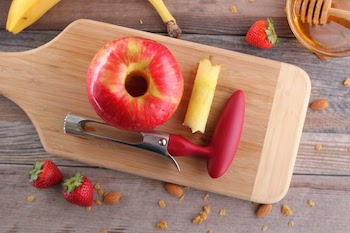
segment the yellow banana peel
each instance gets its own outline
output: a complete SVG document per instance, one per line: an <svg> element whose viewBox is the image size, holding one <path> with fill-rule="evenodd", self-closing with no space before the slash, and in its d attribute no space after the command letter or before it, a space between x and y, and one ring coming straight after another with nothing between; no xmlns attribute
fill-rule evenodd
<svg viewBox="0 0 350 233"><path fill-rule="evenodd" d="M6 25L6 29L14 34L16 34L20 32L35 22L60 1L61 0L13 0L11 4L8 16Z"/></svg>
<svg viewBox="0 0 350 233"><path fill-rule="evenodd" d="M180 37L182 32L179 26L176 22L176 20L169 11L163 1L164 0L148 0L156 10L164 23L165 23L167 28L167 32L171 37L178 38Z"/></svg>

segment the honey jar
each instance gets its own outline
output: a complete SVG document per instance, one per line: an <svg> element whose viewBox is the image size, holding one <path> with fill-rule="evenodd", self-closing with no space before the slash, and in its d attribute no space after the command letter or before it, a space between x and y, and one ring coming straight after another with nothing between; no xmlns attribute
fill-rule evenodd
<svg viewBox="0 0 350 233"><path fill-rule="evenodd" d="M298 5L296 0L287 0L286 10L289 25L293 33L303 46L321 57L341 57L350 56L350 21L339 17L328 15L326 23L322 24L309 23L301 19L300 14L300 10L296 8L300 7L300 1ZM331 7L333 8L350 11L350 0L331 0ZM318 1L327 1L325 0L315 0Z"/></svg>

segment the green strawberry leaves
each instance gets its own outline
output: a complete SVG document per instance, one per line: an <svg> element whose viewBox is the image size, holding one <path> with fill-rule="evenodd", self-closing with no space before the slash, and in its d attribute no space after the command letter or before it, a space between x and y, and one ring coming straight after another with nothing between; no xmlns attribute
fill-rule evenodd
<svg viewBox="0 0 350 233"><path fill-rule="evenodd" d="M44 163L38 160L36 160L33 165L33 169L30 171L29 176L30 182L36 181L38 179L38 175L42 172L42 168L44 164Z"/></svg>
<svg viewBox="0 0 350 233"><path fill-rule="evenodd" d="M78 187L82 185L83 179L83 175L80 175L82 174L78 172L73 176L69 178L64 180L62 184L63 189L69 194L73 191Z"/></svg>
<svg viewBox="0 0 350 233"><path fill-rule="evenodd" d="M267 19L267 30L266 28L265 32L267 35L268 41L272 43L274 46L278 45L279 41L278 37L277 36L277 32L276 34L272 19Z"/></svg>

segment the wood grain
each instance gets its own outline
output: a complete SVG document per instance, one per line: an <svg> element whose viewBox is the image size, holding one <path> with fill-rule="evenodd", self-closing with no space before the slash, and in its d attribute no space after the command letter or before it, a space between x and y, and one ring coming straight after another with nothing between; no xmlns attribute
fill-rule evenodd
<svg viewBox="0 0 350 233"><path fill-rule="evenodd" d="M45 149L51 154L78 161L157 179L162 173L162 180L241 198L268 203L277 202L286 194L293 170L310 93L310 85L308 75L296 66L202 45L164 37L94 21L80 20L72 24L51 42L37 49L21 53L0 53L2 76L2 85L0 89L3 94L15 102L26 112L36 128ZM225 175L219 179L213 180L207 175L205 161L197 157L178 158L182 171L178 173L172 169L158 157L148 156L149 152L141 152L133 148L99 141L94 141L63 134L62 124L66 114L72 110L76 114L92 118L97 117L88 102L85 92L85 74L89 64L97 50L112 39L127 36L139 36L155 40L167 46L172 52L179 63L185 78L185 89L182 101L175 115L165 124L157 129L166 132L171 132L182 135L197 144L209 143L210 136L213 131L220 112L230 95L237 90L242 90L246 97L246 113L241 141L234 162ZM216 63L222 64L221 77L218 83L205 135L192 134L181 126L185 114L198 61L209 54L213 55ZM271 168L271 160L277 161ZM280 139L280 135L287 136ZM127 158L122 154L128 154Z"/></svg>
<svg viewBox="0 0 350 233"><path fill-rule="evenodd" d="M40 232L99 232L104 229L110 232L155 232L155 225L158 220L165 220L168 224L168 232L206 232L210 229L214 232L262 232L262 227L267 226L269 232L348 232L350 228L348 221L347 208L350 204L348 196L350 189L350 177L334 176L327 177L294 175L290 190L285 198L280 203L274 204L271 213L264 218L259 219L255 216L256 206L249 202L216 194L210 193L207 201L202 200L206 192L190 188L184 190L185 199L181 202L175 197L167 193L162 182L105 169L85 168L75 168L63 166L59 166L64 176L71 176L75 171L79 171L88 176L94 184L98 182L104 191L119 191L123 196L120 202L115 205L94 205L90 212L86 212L85 208L77 207L68 203L61 195L59 186L44 190L33 189L27 181L27 173L31 168L30 166L16 165L10 166L1 164L0 173L6 186L2 186L0 204L5 211L0 212L3 232L25 232L29 233ZM200 225L191 224L191 220L201 211L204 205L211 205L211 212L204 224ZM287 217L280 213L281 204L287 204L293 211L293 216ZM165 201L166 207L162 210L158 205L159 198ZM36 199L32 203L27 202L28 195L34 195ZM226 216L219 216L220 208L226 208ZM309 199L315 201L315 207L310 207L307 203ZM334 208L334 204L341 199L342 204ZM294 221L295 225L291 227L287 226L289 221ZM96 192L95 199L101 199Z"/></svg>
<svg viewBox="0 0 350 233"><path fill-rule="evenodd" d="M297 65L306 71L310 77L312 85L310 101L320 98L325 98L331 103L327 109L319 112L308 109L300 145L290 188L284 199L273 205L273 211L265 218L257 219L254 214L256 207L249 202L221 195L210 193L206 203L202 199L206 192L191 188L185 191L185 200L181 202L166 193L163 188L163 182L115 171L99 168L48 154L43 148L36 130L29 118L20 107L7 98L0 96L0 172L3 184L0 189L0 206L1 232L100 232L103 228L110 232L156 232L155 224L158 219L165 219L168 223L167 232L207 232L210 228L214 232L234 232L247 233L262 232L262 227L267 225L267 232L338 233L350 232L348 221L350 205L349 201L350 153L348 149L350 145L350 89L341 83L350 75L350 58L320 60L313 54L301 46L292 34L288 26L284 11L285 1L268 0L256 2L219 0L211 1L178 1L164 0L184 31L181 39ZM123 1L119 0L64 0L28 29L15 36L0 29L0 51L22 51L36 48L49 41L60 33L63 28L76 19L83 18L93 19L150 32L165 34L165 28L155 10L144 0ZM28 184L27 175L35 159L51 159L57 163L65 176L72 175L75 171L80 171L89 176L93 182L98 182L106 191L115 190L121 191L125 199L117 206L94 206L89 213L62 200L59 187L46 190L35 190ZM258 50L248 45L245 41L244 35L255 19L272 17L276 25L276 30L280 37L280 45L269 50ZM200 212L205 204L212 205L212 211L205 223L201 225L193 225L190 220ZM1 0L0 5L0 28L5 29L7 10L12 0ZM281 216L280 211L281 204L288 204L294 212L291 217ZM166 209L161 209L156 205L159 198L165 199L167 205ZM28 195L34 195L38 198L32 203L27 203L26 199ZM232 14L228 11L231 5L237 6L238 14ZM220 208L227 208L227 216L218 216ZM307 205L307 199L311 199L317 204L313 209ZM323 148L319 151L315 150L315 144L322 144ZM288 221L294 221L294 227L288 227ZM140 18L144 23L140 24Z"/></svg>
<svg viewBox="0 0 350 233"><path fill-rule="evenodd" d="M207 1L198 2L182 0L175 1L165 0L165 3L185 34L193 33L208 34L224 34L228 35L232 34L239 35L245 34L247 30L254 21L258 19L269 17L273 18L276 25L276 29L280 35L285 35L292 36L291 31L286 20L286 14L284 10L285 5L285 1L276 1L272 5L263 1L257 1L253 4L248 1L237 1L223 0L211 2ZM120 0L78 0L72 1L62 0L53 8L33 25L28 28L30 30L45 30L47 29L62 30L75 20L85 18L104 22L141 30L162 33L166 33L166 29L158 14L147 0L132 0L128 1ZM7 12L9 8L11 0L2 0L0 3L0 16L0 28L4 29L6 24ZM229 9L234 4L238 10L238 14L233 14ZM139 23L142 19L142 24Z"/></svg>
<svg viewBox="0 0 350 233"><path fill-rule="evenodd" d="M330 101L330 107L326 110L319 112L308 109L294 172L298 174L341 175L350 175L350 157L347 150L350 145L349 135L350 131L349 125L350 103L348 96L350 90L342 84L350 72L350 66L341 64L349 64L350 58L332 59L325 61L319 60L311 53L302 47L294 38L281 38L280 47L272 50L251 50L242 37L235 37L219 35L184 35L182 39L232 50L262 57L269 57L277 60L291 63L303 68L309 75L312 81L312 91L311 100L324 97ZM86 166L85 164L72 161L66 161L48 154L43 148L36 131L30 120L21 108L8 99L2 96L0 100L0 111L1 127L6 133L2 132L0 152L0 163L18 163L31 164L33 160L47 157L64 165ZM0 51L23 51L38 47L49 41L57 35L58 31L24 31L20 37L14 37L6 31L0 31ZM323 143L323 149L319 151L314 150L315 144ZM305 59L301 60L292 54L297 54ZM341 65L342 69L331 69ZM313 62L303 62L305 60ZM25 136L25 140L20 139Z"/></svg>
<svg viewBox="0 0 350 233"><path fill-rule="evenodd" d="M280 49L274 49L269 51L259 50L251 50L249 46L245 44L244 39L240 37L205 35L184 35L183 39L186 40L204 44L211 44L218 47L263 57L270 57L277 60L291 63L303 68L309 75L312 81L312 93L311 100L323 97L327 98L331 104L328 110L320 112L313 111L309 109L306 118L300 147L296 163L295 172L301 174L330 174L349 175L350 167L348 166L350 157L348 156L347 149L350 145L349 141L347 136L350 132L348 115L350 110L350 100L346 98L349 93L348 88L344 87L342 83L346 78L350 72L350 66L341 64L350 62L349 58L333 59L326 61L319 60L311 53L306 50L294 39L289 39L281 38ZM42 45L58 35L58 31L26 31L19 37L14 37L10 34L4 31L0 31L0 51L20 51L32 49ZM0 115L3 125L9 125L10 130L14 130L18 125L16 122L11 128L11 121L30 121L21 108L5 97L0 97L0 104L1 108ZM28 138L37 138L36 132L33 126L26 129L22 128L19 132L23 134L28 134ZM314 146L319 143L324 143L324 149L318 152L314 150ZM305 63L292 54L297 54L307 60L311 60L313 63ZM6 137L1 140L6 144L17 137L13 137L8 141ZM41 142L37 139L34 143L36 147L41 147ZM18 149L26 153L26 148L17 145ZM33 159L21 156L22 159L28 158L26 163L31 163ZM331 69L342 65L342 69ZM339 156L344 159L331 159ZM7 161L6 156L3 162ZM333 137L328 137L330 133ZM8 155L3 152L3 156Z"/></svg>

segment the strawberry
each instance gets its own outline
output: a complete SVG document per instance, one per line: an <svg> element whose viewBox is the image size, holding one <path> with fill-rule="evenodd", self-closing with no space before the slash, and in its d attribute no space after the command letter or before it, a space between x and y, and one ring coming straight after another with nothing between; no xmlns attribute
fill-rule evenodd
<svg viewBox="0 0 350 233"><path fill-rule="evenodd" d="M56 165L56 164L51 161L47 160L40 161L38 160L34 162L33 169L30 171L29 176L30 183L35 187L41 189L51 187L61 182L63 178L62 174Z"/></svg>
<svg viewBox="0 0 350 233"><path fill-rule="evenodd" d="M268 49L272 47L272 46L276 46L279 42L278 38L273 25L273 21L270 19L266 19L268 20L259 20L257 21L251 26L246 35L246 41L250 44L258 48L264 49Z"/></svg>
<svg viewBox="0 0 350 233"><path fill-rule="evenodd" d="M62 184L62 194L65 199L69 202L75 204L79 206L88 207L92 206L94 197L93 194L93 187L91 181L80 173L76 173L75 175L71 177L64 180Z"/></svg>

